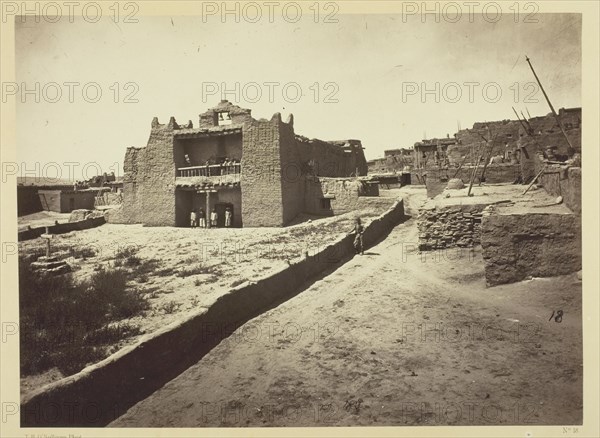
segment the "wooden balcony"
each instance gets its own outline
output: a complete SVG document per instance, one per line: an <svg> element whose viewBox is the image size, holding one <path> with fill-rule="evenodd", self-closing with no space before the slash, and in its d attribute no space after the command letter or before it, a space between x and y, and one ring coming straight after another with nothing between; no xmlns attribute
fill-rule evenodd
<svg viewBox="0 0 600 438"><path fill-rule="evenodd" d="M240 181L240 173L241 167L239 162L228 166L218 165L183 167L177 169L176 185L180 187L218 186L229 186L238 185Z"/></svg>
<svg viewBox="0 0 600 438"><path fill-rule="evenodd" d="M177 169L177 177L211 177L229 175L240 175L241 166L239 162L227 165L218 164L216 165L209 165L186 167L181 167Z"/></svg>

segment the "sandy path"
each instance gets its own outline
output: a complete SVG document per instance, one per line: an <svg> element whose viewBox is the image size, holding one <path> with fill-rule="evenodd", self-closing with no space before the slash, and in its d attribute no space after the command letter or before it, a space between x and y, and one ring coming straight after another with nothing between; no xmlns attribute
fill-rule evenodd
<svg viewBox="0 0 600 438"><path fill-rule="evenodd" d="M574 276L540 279L486 289L480 252L432 254L426 259L410 249L417 243L416 225L412 219L394 229L388 238L287 302L244 325L198 363L135 406L110 425L116 427L301 426L489 424L578 424L582 418L581 282ZM554 309L565 312L561 323L548 320Z"/></svg>

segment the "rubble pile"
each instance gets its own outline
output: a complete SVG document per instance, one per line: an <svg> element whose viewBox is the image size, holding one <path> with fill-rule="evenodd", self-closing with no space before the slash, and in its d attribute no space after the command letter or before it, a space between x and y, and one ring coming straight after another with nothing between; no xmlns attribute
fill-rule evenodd
<svg viewBox="0 0 600 438"><path fill-rule="evenodd" d="M37 271L44 274L51 275L61 275L70 272L71 268L69 264L55 255L51 256L40 256L36 261L31 263L31 266Z"/></svg>

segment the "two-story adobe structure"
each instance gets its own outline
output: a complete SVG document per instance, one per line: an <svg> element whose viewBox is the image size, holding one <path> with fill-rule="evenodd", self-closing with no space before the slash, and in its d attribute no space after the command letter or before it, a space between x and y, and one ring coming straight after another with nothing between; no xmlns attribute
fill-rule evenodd
<svg viewBox="0 0 600 438"><path fill-rule="evenodd" d="M139 223L155 226L187 226L191 210L209 211L216 207L221 221L228 206L233 212L233 226L281 226L287 224L302 212L328 215L336 199L321 189L320 177L356 177L367 175L367 166L361 142L356 139L330 142L306 138L295 134L292 115L284 122L278 112L269 120L252 118L250 109L244 109L222 100L217 106L200 115L198 128L194 128L192 121L180 126L172 116L168 124L160 124L157 118L153 118L149 140L145 148L127 148L124 165L123 208L118 222Z"/></svg>

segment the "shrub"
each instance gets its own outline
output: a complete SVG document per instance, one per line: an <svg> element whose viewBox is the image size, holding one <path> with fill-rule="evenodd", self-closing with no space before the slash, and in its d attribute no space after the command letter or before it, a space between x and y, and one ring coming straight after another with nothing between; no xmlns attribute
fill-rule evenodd
<svg viewBox="0 0 600 438"><path fill-rule="evenodd" d="M171 301L164 303L161 307L161 308L165 314L171 314L175 312L179 307L179 303L178 305L175 301Z"/></svg>
<svg viewBox="0 0 600 438"><path fill-rule="evenodd" d="M137 247L129 246L128 245L127 247L120 249L116 252L115 257L117 259L126 259L131 256L135 255L137 253L138 249Z"/></svg>
<svg viewBox="0 0 600 438"><path fill-rule="evenodd" d="M112 329L105 327L113 321L139 314L149 307L148 301L136 290L127 287L128 273L119 269L106 270L102 269L94 273L89 280L76 283L70 273L58 276L43 275L33 270L28 262L21 258L19 262L19 289L21 342L21 375L37 374L55 366L64 374L71 374L78 371L88 364L104 357L107 349L115 340L109 334ZM133 331L120 331L125 336L132 336Z"/></svg>
<svg viewBox="0 0 600 438"><path fill-rule="evenodd" d="M156 271L156 275L160 277L163 277L170 276L175 274L175 270L171 267L166 267L168 268L159 269L161 270Z"/></svg>
<svg viewBox="0 0 600 438"><path fill-rule="evenodd" d="M187 277L195 275L204 274L216 274L220 273L220 268L217 266L211 265L213 266L206 266L198 265L189 268L185 268L177 272L178 277Z"/></svg>
<svg viewBox="0 0 600 438"><path fill-rule="evenodd" d="M124 265L130 267L137 266L141 264L141 260L138 256L134 255L129 255L125 260Z"/></svg>

